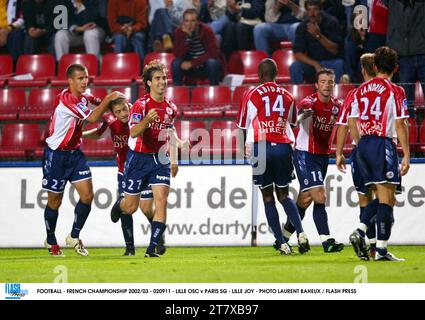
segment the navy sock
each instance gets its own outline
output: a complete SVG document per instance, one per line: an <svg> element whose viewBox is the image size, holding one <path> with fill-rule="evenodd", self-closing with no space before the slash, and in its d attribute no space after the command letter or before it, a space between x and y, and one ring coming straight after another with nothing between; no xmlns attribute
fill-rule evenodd
<svg viewBox="0 0 425 320"><path fill-rule="evenodd" d="M371 201L365 208L364 214L360 216L360 222L364 224L369 228L369 227L371 224L371 222L375 216L376 216L379 203L378 199L375 199Z"/></svg>
<svg viewBox="0 0 425 320"><path fill-rule="evenodd" d="M298 234L304 232L301 221L301 218L297 209L297 207L295 203L291 198L287 197L281 202L281 203L289 220L294 227Z"/></svg>
<svg viewBox="0 0 425 320"><path fill-rule="evenodd" d="M381 240L386 241L390 238L391 234L391 231L394 220L393 215L393 207L389 206L390 205L380 203L378 207L377 216L376 216L378 240Z"/></svg>
<svg viewBox="0 0 425 320"><path fill-rule="evenodd" d="M365 208L367 207L360 207L360 221L361 221L365 218L363 218L365 214ZM365 233L364 231L358 228L357 231L360 235L360 236L364 238L366 234Z"/></svg>
<svg viewBox="0 0 425 320"><path fill-rule="evenodd" d="M133 218L131 214L121 214L121 225L125 241L126 247L134 247L134 243L133 226Z"/></svg>
<svg viewBox="0 0 425 320"><path fill-rule="evenodd" d="M74 238L79 238L80 231L81 231L84 226L85 223L91 210L91 205L85 204L80 200L76 205L75 208L74 213L75 211L75 217L74 222L71 233L71 237Z"/></svg>
<svg viewBox="0 0 425 320"><path fill-rule="evenodd" d="M57 241L55 236L55 232L58 216L58 210L54 210L47 206L46 207L44 213L45 224L46 228L47 236L47 243L51 245L57 245Z"/></svg>
<svg viewBox="0 0 425 320"><path fill-rule="evenodd" d="M152 224L152 229L151 234L150 243L146 251L148 253L149 253L153 252L158 243L161 238L162 235L166 228L166 226L164 223L157 221L152 221L151 226Z"/></svg>
<svg viewBox="0 0 425 320"><path fill-rule="evenodd" d="M291 222L290 219L287 219L287 221L284 227L285 230L292 234L296 231L295 227L294 226ZM305 215L307 208L302 208L297 205L297 207L301 221L302 221Z"/></svg>
<svg viewBox="0 0 425 320"><path fill-rule="evenodd" d="M271 228L274 235L280 247L281 243L285 243L282 233L281 228L279 216L276 206L274 201L270 202L267 202L264 204L266 217L268 222L269 227Z"/></svg>
<svg viewBox="0 0 425 320"><path fill-rule="evenodd" d="M327 213L325 208L325 204L323 204L315 203L313 209L313 219L315 223L319 235L330 235L330 234L328 223L328 218Z"/></svg>
<svg viewBox="0 0 425 320"><path fill-rule="evenodd" d="M374 217L371 221L370 225L369 225L367 230L366 235L368 238L368 239L372 239L376 238L376 217Z"/></svg>

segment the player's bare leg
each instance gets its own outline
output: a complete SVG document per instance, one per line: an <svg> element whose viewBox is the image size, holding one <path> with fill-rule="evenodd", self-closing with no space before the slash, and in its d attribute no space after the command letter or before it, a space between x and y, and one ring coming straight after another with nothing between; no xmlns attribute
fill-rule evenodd
<svg viewBox="0 0 425 320"><path fill-rule="evenodd" d="M299 251L302 254L308 252L310 249L309 242L306 234L302 226L301 218L298 211L297 206L293 200L289 196L289 187L282 188L276 187L275 190L277 199L282 205L286 214L288 219L295 228L297 232L298 237Z"/></svg>
<svg viewBox="0 0 425 320"><path fill-rule="evenodd" d="M94 196L93 191L92 179L86 179L73 184L76 189L78 193L80 198L78 202L75 207L75 217L74 222L71 233L66 237L66 244L74 249L79 255L86 256L90 253L86 250L80 237L80 233L88 217L91 210L91 204L93 200Z"/></svg>
<svg viewBox="0 0 425 320"><path fill-rule="evenodd" d="M152 185L152 189L155 209L153 219L151 224L152 228L150 242L145 254L145 257L159 257L159 254L155 253L155 249L158 245L163 234L166 228L167 204L167 200L169 192L169 185Z"/></svg>
<svg viewBox="0 0 425 320"><path fill-rule="evenodd" d="M147 199L141 198L140 201L140 208L142 212L146 217L148 219L149 223L152 223L155 214L154 201L153 199ZM166 252L165 241L165 237L164 232L155 250L157 254L162 255Z"/></svg>
<svg viewBox="0 0 425 320"><path fill-rule="evenodd" d="M63 193L56 193L48 191L48 202L44 214L47 237L44 243L45 247L48 249L49 253L53 256L64 256L59 245L58 246L55 234L56 225L58 217L58 211L62 203Z"/></svg>
<svg viewBox="0 0 425 320"><path fill-rule="evenodd" d="M132 214L136 212L139 206L140 197L140 193L138 194L131 194L125 193L125 195L120 195L119 197L113 206L111 210L111 220L115 223L119 221L121 217L121 214Z"/></svg>

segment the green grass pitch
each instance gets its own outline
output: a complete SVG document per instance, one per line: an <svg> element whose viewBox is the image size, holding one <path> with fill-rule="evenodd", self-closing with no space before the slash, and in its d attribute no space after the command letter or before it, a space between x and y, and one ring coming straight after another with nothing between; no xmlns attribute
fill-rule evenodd
<svg viewBox="0 0 425 320"><path fill-rule="evenodd" d="M72 249L64 249L65 257L50 257L46 249L0 249L0 283L52 283L58 275L55 271L56 266L65 266L68 274L68 282L73 283L229 283L310 283L331 282L352 283L357 276L356 267L362 265L367 267L368 283L421 283L425 282L424 266L425 262L425 246L397 246L389 249L397 256L405 258L406 262L362 262L355 256L351 247L346 247L341 253L325 254L320 247L313 247L311 252L301 255L281 256L270 247L184 247L168 248L167 253L160 258L143 258L144 248L140 248L134 257L122 257L123 248L89 248L90 256L86 257L78 256Z"/></svg>

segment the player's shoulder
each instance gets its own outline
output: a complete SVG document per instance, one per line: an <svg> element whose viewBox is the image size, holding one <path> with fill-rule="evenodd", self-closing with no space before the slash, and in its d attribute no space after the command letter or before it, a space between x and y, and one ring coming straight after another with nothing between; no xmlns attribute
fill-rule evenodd
<svg viewBox="0 0 425 320"><path fill-rule="evenodd" d="M144 95L144 96L138 98L134 103L131 109L133 110L139 108L145 108L147 103L149 102L149 98L148 95Z"/></svg>
<svg viewBox="0 0 425 320"><path fill-rule="evenodd" d="M178 109L175 103L170 100L171 99L165 98L164 100L168 108L169 107L174 111L172 112L177 112L177 108Z"/></svg>
<svg viewBox="0 0 425 320"><path fill-rule="evenodd" d="M344 101L343 100L333 96L331 96L331 101L333 105L339 108L342 108L344 103ZM348 99L348 96L347 97Z"/></svg>
<svg viewBox="0 0 425 320"><path fill-rule="evenodd" d="M298 107L301 108L301 107L306 108L312 108L316 103L318 101L317 94L314 93L304 98L299 102Z"/></svg>

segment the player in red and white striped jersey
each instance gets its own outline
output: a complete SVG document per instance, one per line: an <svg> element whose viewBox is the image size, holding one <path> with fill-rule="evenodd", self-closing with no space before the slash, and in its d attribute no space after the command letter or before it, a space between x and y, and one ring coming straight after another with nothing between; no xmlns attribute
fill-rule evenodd
<svg viewBox="0 0 425 320"><path fill-rule="evenodd" d="M297 173L297 177L300 184L300 192L297 201L298 209L302 218L304 217L306 209L314 202L313 213L313 218L325 252L340 252L343 248L343 244L336 242L334 238L331 238L330 233L325 205L326 201L326 190L324 186L324 181L326 176L330 151L330 147L333 135L334 125L342 108L342 104L339 100L335 99L332 95L335 84L335 72L331 69L323 69L316 73L316 83L317 93L304 98L297 107L299 115L299 122L300 130L297 137L294 155L294 163ZM291 223L287 222L283 230L285 237L290 237L293 232L293 228Z"/></svg>
<svg viewBox="0 0 425 320"><path fill-rule="evenodd" d="M47 236L45 245L53 256L63 255L55 237L55 232L58 215L58 210L61 204L66 183L70 181L79 193L80 199L76 205L74 222L71 232L66 239L66 244L74 248L79 255L87 256L88 253L79 237L81 231L90 212L93 198L93 190L90 171L85 156L79 148L81 143L82 127L84 121L95 122L101 119L102 115L107 111L109 102L124 95L118 92L111 93L102 101L85 92L88 84L88 73L86 68L79 64L73 64L67 68L67 76L69 84L69 88L65 90L56 98L49 130L49 135L46 140L47 146L44 151L43 164L43 178L42 182L43 188L48 191L48 202L44 213ZM92 110L91 105L98 105Z"/></svg>
<svg viewBox="0 0 425 320"><path fill-rule="evenodd" d="M167 69L160 61L154 60L144 67L143 78L147 94L137 100L131 109L129 119L130 133L128 143L129 149L124 169L123 186L125 197L120 197L114 205L111 211L111 221L116 222L124 215L132 214L138 209L141 191L150 186L152 187L155 209L153 220L151 224L152 228L151 240L144 257L160 257L154 251L165 229L167 202L170 183L170 176L175 177L178 171L177 156L177 141L172 141L168 144L169 139L174 140L174 119L177 113L177 107L164 96L167 84ZM171 145L169 158L168 151L168 145Z"/></svg>
<svg viewBox="0 0 425 320"><path fill-rule="evenodd" d="M376 217L378 236L375 260L402 261L388 252L387 247L394 221L393 210L397 185L401 185L401 177L408 173L410 165L410 154L408 142L408 127L407 120L408 116L407 103L402 90L391 82L391 78L396 71L398 57L395 51L387 47L380 47L375 52L375 63L377 71L377 76L359 87L356 91L351 108L350 118L355 118L357 123L350 128L356 134L361 136L357 150L357 158L362 176L366 185L371 185L375 187L379 203ZM394 137L398 138L401 144L404 156L399 169L398 157Z"/></svg>
<svg viewBox="0 0 425 320"><path fill-rule="evenodd" d="M259 186L261 191L268 223L274 234L276 241L274 247L283 254L290 254L292 251L282 235L280 220L275 203L274 191L278 200L282 205L289 219L294 223L298 235L299 253L305 253L310 249L307 237L303 229L299 213L295 204L288 194L289 184L294 178L293 172L292 157L293 152L291 144L295 141L290 124L294 124L296 116L295 112L294 99L291 93L276 84L277 67L275 62L270 59L264 59L258 67L258 74L261 85L248 92L243 99L240 106L237 123L240 128L248 130L246 141L249 150L252 143L252 156L251 161L253 168L253 176L254 184Z"/></svg>

